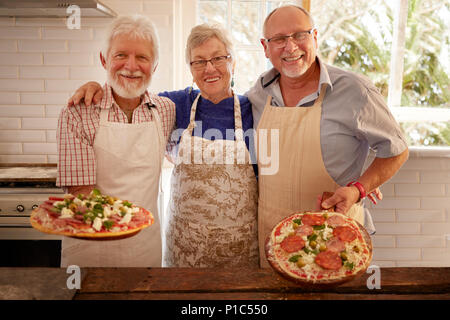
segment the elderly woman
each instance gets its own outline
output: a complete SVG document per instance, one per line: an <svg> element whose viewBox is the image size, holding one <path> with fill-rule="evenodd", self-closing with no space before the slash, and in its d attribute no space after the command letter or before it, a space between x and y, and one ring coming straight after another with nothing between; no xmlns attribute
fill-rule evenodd
<svg viewBox="0 0 450 320"><path fill-rule="evenodd" d="M174 157L175 166L172 174L169 207L166 218L165 242L163 253L163 267L219 267L258 266L257 213L257 182L249 153L249 140L245 139L243 133L253 129L253 121L250 102L246 97L233 94L232 83L235 61L233 47L224 30L218 27L204 24L193 28L187 42L186 53L186 60L189 65L193 79L200 90L195 90L191 87L179 91L165 92L158 94L170 98L176 105L176 129L172 135L171 145L177 145L171 152ZM86 97L97 91L97 98L103 94L99 85L95 83L88 83L78 90L72 99L76 104L86 93Z"/></svg>

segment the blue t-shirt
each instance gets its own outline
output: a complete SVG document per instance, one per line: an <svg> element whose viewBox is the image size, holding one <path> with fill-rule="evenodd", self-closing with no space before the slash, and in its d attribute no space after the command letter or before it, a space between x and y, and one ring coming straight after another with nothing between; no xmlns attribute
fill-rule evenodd
<svg viewBox="0 0 450 320"><path fill-rule="evenodd" d="M234 113L234 97L227 98L216 104L201 96L198 102L195 116L196 126L192 134L210 140L220 139L235 140L234 133L235 126ZM193 89L189 86L183 90L162 92L158 95L167 97L175 103L176 107L176 124L177 134L173 135L175 142L178 144L181 137L182 130L186 129L189 124L192 105L197 96L201 92L197 89ZM252 158L252 163L255 163L253 140L253 122L252 107L250 102L246 96L238 95L241 109L241 116L245 142Z"/></svg>

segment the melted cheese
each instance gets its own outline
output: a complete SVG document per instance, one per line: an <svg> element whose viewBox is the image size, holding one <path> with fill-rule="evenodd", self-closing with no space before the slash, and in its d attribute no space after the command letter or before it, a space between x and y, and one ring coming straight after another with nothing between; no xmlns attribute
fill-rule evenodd
<svg viewBox="0 0 450 320"><path fill-rule="evenodd" d="M287 260L291 257L296 255L300 255L303 262L307 264L300 269L306 274L308 280L314 280L317 273L325 270L314 262L316 255L310 251L318 250L321 244L325 244L327 240L331 239L333 236L333 228L325 222L325 227L322 231L318 230L313 231L318 235L315 241L317 244L314 250L310 245L306 235L302 237L305 242L305 247L311 252L307 253L303 250L287 255L284 253L284 257L278 257ZM365 263L359 266L359 262L367 256L360 254L367 248L367 244L363 241L362 243L355 239L354 241L345 243L345 251L347 255L347 262L355 264L352 273L356 273L364 267ZM282 250L280 244L290 233L294 231L292 222L287 224L283 225L280 231L280 235L275 237L272 232L271 242L275 244L271 252L276 254L278 251ZM289 267L285 267L283 263L280 264L283 270L291 276L297 277L297 275L290 271L290 268L299 268L295 262L287 262ZM330 271L330 279L341 277L343 273L349 270L349 269L345 267L343 261L343 267L336 271ZM356 244L359 248L360 252L356 253L353 248ZM351 222L356 229L360 229L355 222L351 221ZM336 213L328 212L329 217ZM323 240L320 234L320 232L323 232ZM276 230L277 226L273 229Z"/></svg>

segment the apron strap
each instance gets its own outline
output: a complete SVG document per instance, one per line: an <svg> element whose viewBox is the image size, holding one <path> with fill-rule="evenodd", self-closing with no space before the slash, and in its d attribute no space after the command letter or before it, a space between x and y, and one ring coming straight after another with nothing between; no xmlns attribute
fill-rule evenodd
<svg viewBox="0 0 450 320"><path fill-rule="evenodd" d="M161 164L162 166L163 159L165 154L165 150L164 145L165 147L165 141L163 133L162 124L161 119L155 107L151 107L149 108L151 112L156 126L161 148L160 152L160 156Z"/></svg>
<svg viewBox="0 0 450 320"><path fill-rule="evenodd" d="M239 141L244 141L243 130L242 117L241 112L241 108L238 96L233 92L234 100L234 109L235 129L235 135L236 141L241 142Z"/></svg>
<svg viewBox="0 0 450 320"><path fill-rule="evenodd" d="M108 121L109 108L107 109L103 108L101 109L100 110L100 125L105 125Z"/></svg>
<svg viewBox="0 0 450 320"><path fill-rule="evenodd" d="M165 142L163 132L161 119L158 112L157 113L156 107L149 107L153 117L157 131L159 139L160 151L160 165L161 171L159 179L159 189L158 204L159 208L158 212L159 214L160 226L164 225L163 224L165 211L164 206L164 195L162 183L162 168L165 152Z"/></svg>
<svg viewBox="0 0 450 320"><path fill-rule="evenodd" d="M232 91L232 92L234 99L234 109L235 129L235 133L236 141L242 141L244 140L243 135L243 130L241 110L239 99L237 95ZM192 130L196 127L195 120L195 116L198 103L201 93L199 93L195 99L192 105L190 115L190 121L188 126L186 130L189 135L192 135Z"/></svg>
<svg viewBox="0 0 450 320"><path fill-rule="evenodd" d="M190 117L190 121L188 126L186 129L187 133L191 136L192 136L193 129L196 127L195 120L195 116L198 102L201 95L201 93L199 93L195 99L191 107Z"/></svg>
<svg viewBox="0 0 450 320"><path fill-rule="evenodd" d="M316 100L313 106L316 107L314 106L320 105L321 107L327 88L328 84L326 83L324 83L321 85L319 97Z"/></svg>

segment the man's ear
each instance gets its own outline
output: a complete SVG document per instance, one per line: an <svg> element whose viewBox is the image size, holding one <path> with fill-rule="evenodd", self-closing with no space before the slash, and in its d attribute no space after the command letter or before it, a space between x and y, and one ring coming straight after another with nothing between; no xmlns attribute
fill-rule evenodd
<svg viewBox="0 0 450 320"><path fill-rule="evenodd" d="M269 57L267 53L268 48L266 40L262 38L261 40L260 38L260 42L262 45L263 46L266 58L270 58Z"/></svg>
<svg viewBox="0 0 450 320"><path fill-rule="evenodd" d="M105 70L106 70L106 60L103 55L101 51L100 54L99 53L101 63Z"/></svg>

